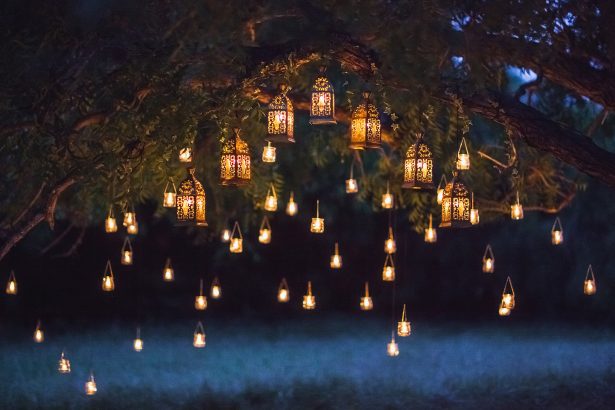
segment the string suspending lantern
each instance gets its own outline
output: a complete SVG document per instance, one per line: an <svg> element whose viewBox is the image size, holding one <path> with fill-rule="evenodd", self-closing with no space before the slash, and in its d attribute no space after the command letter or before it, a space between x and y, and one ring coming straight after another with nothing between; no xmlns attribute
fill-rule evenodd
<svg viewBox="0 0 615 410"><path fill-rule="evenodd" d="M390 192L389 181L387 181L387 186L386 191L382 196L381 205L383 209L392 209L394 206L394 197L392 193Z"/></svg>
<svg viewBox="0 0 615 410"><path fill-rule="evenodd" d="M330 267L333 269L340 269L342 266L343 260L342 262L342 257L339 253L339 247L338 242L335 242L334 249L334 253L335 254L331 255L330 262Z"/></svg>
<svg viewBox="0 0 615 410"><path fill-rule="evenodd" d="M121 264L124 265L128 265L128 266L133 264L133 249L129 237L127 236L124 241L123 244L121 251Z"/></svg>
<svg viewBox="0 0 615 410"><path fill-rule="evenodd" d="M395 280L395 269L393 257L391 254L387 254L385 258L385 260L382 273L382 280L384 281L391 282Z"/></svg>
<svg viewBox="0 0 615 410"><path fill-rule="evenodd" d="M265 214L262 221L260 226L259 231L258 241L263 244L269 244L271 241L271 234L272 232L270 224L268 219L266 215Z"/></svg>
<svg viewBox="0 0 615 410"><path fill-rule="evenodd" d="M358 192L358 183L356 179L354 177L354 157L350 168L350 174L349 178L345 180L345 190L347 194L353 194Z"/></svg>
<svg viewBox="0 0 615 410"><path fill-rule="evenodd" d="M163 270L163 280L166 282L170 282L174 281L174 270L171 263L171 258L167 258Z"/></svg>
<svg viewBox="0 0 615 410"><path fill-rule="evenodd" d="M446 176L443 174L438 185L436 192L437 192L436 196L437 204L441 205L443 200L445 188L447 184Z"/></svg>
<svg viewBox="0 0 615 410"><path fill-rule="evenodd" d="M428 228L425 229L424 240L427 243L433 243L437 242L437 233L436 228L433 228L432 217L431 213L429 216L429 223Z"/></svg>
<svg viewBox="0 0 615 410"><path fill-rule="evenodd" d="M401 188L406 188L418 190L431 190L434 188L433 183L433 156L431 150L428 145L424 142L422 133L418 133L415 143L410 146L407 151L404 163L404 181Z"/></svg>
<svg viewBox="0 0 615 410"><path fill-rule="evenodd" d="M11 271L9 275L8 281L5 290L7 295L17 295L18 291L18 286L15 275L14 271Z"/></svg>
<svg viewBox="0 0 615 410"><path fill-rule="evenodd" d="M273 142L288 143L294 143L294 113L292 101L287 96L289 89L286 85L282 84L279 86L280 92L272 100L268 105L267 114L267 133L266 140Z"/></svg>
<svg viewBox="0 0 615 410"><path fill-rule="evenodd" d="M459 171L455 170L451 181L447 183L443 196L442 205L442 215L440 227L451 228L465 228L471 226L470 215L470 193L463 182Z"/></svg>
<svg viewBox="0 0 615 410"><path fill-rule="evenodd" d="M520 202L519 193L517 190L516 197L516 203L512 205L511 206L511 218L514 220L520 220L524 218L523 208L521 203Z"/></svg>
<svg viewBox="0 0 615 410"><path fill-rule="evenodd" d="M472 193L471 196L471 202L470 217L470 221L471 225L475 225L479 224L480 218L479 214L479 210L476 208L474 208L474 193Z"/></svg>
<svg viewBox="0 0 615 410"><path fill-rule="evenodd" d="M364 293L365 291L364 296L363 295L360 299L360 309L364 311L372 310L373 308L373 302L372 298L369 293L369 286L368 282L365 282Z"/></svg>
<svg viewBox="0 0 615 410"><path fill-rule="evenodd" d="M263 146L262 161L265 163L275 163L276 159L276 149L275 147L271 145L271 141L268 141L266 146L264 148Z"/></svg>
<svg viewBox="0 0 615 410"><path fill-rule="evenodd" d="M584 288L583 286L584 294L587 295L593 295L595 294L597 290L596 281L593 269L591 263L588 268L584 282Z"/></svg>
<svg viewBox="0 0 615 410"><path fill-rule="evenodd" d="M308 281L307 286L307 294L303 296L303 300L302 305L303 309L308 310L314 310L316 306L316 301L315 297L312 293L312 285L311 281Z"/></svg>
<svg viewBox="0 0 615 410"><path fill-rule="evenodd" d="M394 238L393 231L393 230L391 226L389 226L388 231L388 238L385 240L384 245L384 250L386 254L394 254L396 251L396 242Z"/></svg>
<svg viewBox="0 0 615 410"><path fill-rule="evenodd" d="M58 362L58 372L61 374L67 374L71 372L71 368L70 361L69 359L65 357L65 353L63 351L60 358Z"/></svg>
<svg viewBox="0 0 615 410"><path fill-rule="evenodd" d="M114 277L110 260L108 260L103 274L102 283L102 290L106 292L110 292L114 290L115 286L114 285Z"/></svg>
<svg viewBox="0 0 615 410"><path fill-rule="evenodd" d="M559 245L563 243L564 239L564 234L562 225L560 220L557 216L552 227L551 234L551 243L554 245Z"/></svg>
<svg viewBox="0 0 615 410"><path fill-rule="evenodd" d="M323 233L325 228L324 219L325 218L320 218L319 211L319 200L317 200L316 203L316 217L312 217L310 227L310 232L315 233Z"/></svg>
<svg viewBox="0 0 615 410"><path fill-rule="evenodd" d="M193 346L196 348L204 348L206 344L206 337L205 333L204 328L201 322L199 321L196 326L193 336Z"/></svg>
<svg viewBox="0 0 615 410"><path fill-rule="evenodd" d="M334 90L330 82L325 75L326 67L321 65L320 70L320 74L316 79L312 87L311 94L310 116L309 123L313 125L337 124L334 117L335 111L335 99Z"/></svg>
<svg viewBox="0 0 615 410"><path fill-rule="evenodd" d="M249 183L251 179L251 158L248 145L240 136L240 128L234 128L234 132L232 136L225 141L222 145L220 160L220 181L221 185L226 186L234 185L235 186L243 186Z"/></svg>
<svg viewBox="0 0 615 410"><path fill-rule="evenodd" d="M85 384L85 391L86 395L91 396L96 394L97 392L97 385L93 373L90 373L88 380Z"/></svg>
<svg viewBox="0 0 615 410"><path fill-rule="evenodd" d="M391 340L387 345L387 355L391 357L397 357L399 354L399 347L395 340L395 336L393 331L392 333Z"/></svg>
<svg viewBox="0 0 615 410"><path fill-rule="evenodd" d="M193 160L192 149L191 147L184 147L179 150L178 158L181 163L192 163Z"/></svg>
<svg viewBox="0 0 615 410"><path fill-rule="evenodd" d="M278 207L278 200L275 188L273 184L271 184L267 192L264 204L264 209L267 211L273 212L277 211Z"/></svg>
<svg viewBox="0 0 615 410"><path fill-rule="evenodd" d="M163 207L171 208L176 206L176 200L177 190L173 180L169 179L165 187L163 195Z"/></svg>
<svg viewBox="0 0 615 410"><path fill-rule="evenodd" d="M205 295L204 297L203 290L203 279L200 279L199 294L195 297L195 301L194 305L195 309L201 311L206 310L207 306L207 299Z"/></svg>
<svg viewBox="0 0 615 410"><path fill-rule="evenodd" d="M34 332L33 339L35 342L36 343L42 343L44 340L44 333L41 327L41 324L40 319L37 323L36 327Z"/></svg>
<svg viewBox="0 0 615 410"><path fill-rule="evenodd" d="M482 260L482 271L485 273L492 273L494 272L495 264L495 258L491 247L489 243L485 250Z"/></svg>
<svg viewBox="0 0 615 410"><path fill-rule="evenodd" d="M233 227L233 229L231 232L231 236L229 244L229 249L231 253L243 253L243 238L239 224L236 220Z"/></svg>
<svg viewBox="0 0 615 410"><path fill-rule="evenodd" d="M515 295L510 276L508 276L506 280L498 313L501 316L509 316L511 312L515 307Z"/></svg>
<svg viewBox="0 0 615 410"><path fill-rule="evenodd" d="M406 306L404 303L403 307L401 319L398 323L397 328L397 332L398 336L402 337L406 337L410 335L411 333L411 325L410 323L407 319L406 312Z"/></svg>
<svg viewBox="0 0 615 410"><path fill-rule="evenodd" d="M470 157L469 152L465 138L466 137L462 137L458 151L456 165L456 169L461 171L470 169Z"/></svg>
<svg viewBox="0 0 615 410"><path fill-rule="evenodd" d="M381 124L377 108L370 102L370 92L363 92L363 102L356 107L352 114L350 132L350 141L349 148L359 150L369 148L381 148Z"/></svg>
<svg viewBox="0 0 615 410"><path fill-rule="evenodd" d="M117 225L117 221L115 217L113 209L113 205L109 206L109 211L105 220L105 232L108 233L113 233L117 232L118 227Z"/></svg>
<svg viewBox="0 0 615 410"><path fill-rule="evenodd" d="M212 282L210 293L212 299L220 299L222 295L222 290L220 282L218 277L215 277Z"/></svg>
<svg viewBox="0 0 615 410"><path fill-rule="evenodd" d="M278 302L283 303L285 303L289 301L289 288L287 282L285 278L282 278L282 279L278 288L277 297Z"/></svg>
<svg viewBox="0 0 615 410"><path fill-rule="evenodd" d="M286 211L287 215L292 216L296 215L298 211L298 206L297 204L294 200L294 192L291 191L288 203L287 204Z"/></svg>
<svg viewBox="0 0 615 410"><path fill-rule="evenodd" d="M133 342L133 347L134 351L139 352L141 352L143 349L143 341L141 338L140 327L137 327L136 330L136 337Z"/></svg>
<svg viewBox="0 0 615 410"><path fill-rule="evenodd" d="M202 183L196 179L194 166L187 169L188 177L181 182L176 197L176 214L177 224L183 226L191 226L204 227L208 226L206 219L206 195Z"/></svg>

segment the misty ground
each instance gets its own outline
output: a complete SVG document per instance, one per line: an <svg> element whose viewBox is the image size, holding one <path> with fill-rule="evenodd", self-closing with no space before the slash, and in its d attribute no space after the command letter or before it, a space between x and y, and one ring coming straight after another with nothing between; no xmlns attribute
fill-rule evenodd
<svg viewBox="0 0 615 410"><path fill-rule="evenodd" d="M185 321L169 324L144 324L142 331L144 350L138 354L132 350L134 328L122 325L69 330L63 325L47 330L45 344L35 345L26 329L2 329L9 334L0 341L0 408L89 408L104 409L147 408L164 409L168 408L345 409L443 408L494 409L577 409L610 408L615 396L615 331L597 326L569 325L519 325L505 320L479 325L413 323L413 336L399 340L401 354L396 358L387 357L385 351L391 328L381 320L354 316L320 317L315 313L314 317L271 324L246 320L206 322L207 346L202 351L191 346L194 323ZM74 367L70 375L59 375L56 369L57 361L64 348ZM94 371L98 385L98 394L87 398L82 388L90 370Z"/></svg>

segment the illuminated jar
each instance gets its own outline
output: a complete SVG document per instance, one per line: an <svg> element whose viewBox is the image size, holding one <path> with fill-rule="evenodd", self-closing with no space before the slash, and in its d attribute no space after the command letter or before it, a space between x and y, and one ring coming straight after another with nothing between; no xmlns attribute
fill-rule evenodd
<svg viewBox="0 0 615 410"><path fill-rule="evenodd" d="M432 216L430 213L429 218L429 224L427 229L425 229L424 240L427 243L433 243L437 242L437 232L435 228L433 228L432 221Z"/></svg>
<svg viewBox="0 0 615 410"><path fill-rule="evenodd" d="M231 231L228 229L226 228L222 230L221 236L221 240L223 243L227 243L230 241L231 235Z"/></svg>
<svg viewBox="0 0 615 410"><path fill-rule="evenodd" d="M395 268L393 258L391 254L387 254L385 258L384 267L383 265L382 280L384 281L391 282L395 280Z"/></svg>
<svg viewBox="0 0 615 410"><path fill-rule="evenodd" d="M551 241L553 245L559 245L563 243L564 239L563 227L562 226L559 217L556 217L551 232Z"/></svg>
<svg viewBox="0 0 615 410"><path fill-rule="evenodd" d="M111 205L107 216L105 220L105 232L108 233L113 233L117 232L118 227L117 225L117 221L114 214L113 210L113 206Z"/></svg>
<svg viewBox="0 0 615 410"><path fill-rule="evenodd" d="M169 180L166 185L164 190L163 197L163 206L168 208L175 207L176 205L176 196L177 192L176 187L173 181Z"/></svg>
<svg viewBox="0 0 615 410"><path fill-rule="evenodd" d="M416 142L409 147L406 153L404 164L404 181L401 187L419 190L431 190L434 188L433 181L433 157L430 147L423 141L423 134L419 132Z"/></svg>
<svg viewBox="0 0 615 410"><path fill-rule="evenodd" d="M259 231L258 241L263 244L269 244L271 241L271 227L268 220L266 214L263 218Z"/></svg>
<svg viewBox="0 0 615 410"><path fill-rule="evenodd" d="M316 301L315 297L312 293L312 290L311 281L308 281L307 288L307 294L303 296L303 300L302 305L303 309L307 310L311 310L315 309L316 305Z"/></svg>
<svg viewBox="0 0 615 410"><path fill-rule="evenodd" d="M373 301L370 295L369 294L369 287L368 282L365 282L365 291L364 296L360 298L360 309L364 311L371 310L373 309Z"/></svg>
<svg viewBox="0 0 615 410"><path fill-rule="evenodd" d="M273 142L290 143L294 143L294 116L293 105L291 101L287 96L287 92L289 91L285 85L281 85L279 94L275 96L268 106L267 113L267 140Z"/></svg>
<svg viewBox="0 0 615 410"><path fill-rule="evenodd" d="M207 307L207 298L204 296L203 291L203 279L200 279L200 281L199 294L195 297L195 301L194 306L196 310L202 311L206 309Z"/></svg>
<svg viewBox="0 0 615 410"><path fill-rule="evenodd" d="M323 233L325 228L324 222L324 218L320 218L319 211L319 200L317 200L317 201L316 217L312 218L311 221L310 228L310 232L315 233Z"/></svg>
<svg viewBox="0 0 615 410"><path fill-rule="evenodd" d="M452 180L446 185L442 202L442 215L440 227L453 228L465 228L471 226L470 217L470 193L463 182L459 171L454 171Z"/></svg>
<svg viewBox="0 0 615 410"><path fill-rule="evenodd" d="M387 355L391 357L397 357L399 354L399 349L398 345L395 340L394 334L393 333L391 340L387 345Z"/></svg>
<svg viewBox="0 0 615 410"><path fill-rule="evenodd" d="M363 92L364 101L356 107L352 114L350 132L350 143L349 147L352 149L381 148L381 125L377 108L370 102L370 92Z"/></svg>
<svg viewBox="0 0 615 410"><path fill-rule="evenodd" d="M135 221L133 224L127 226L127 233L131 235L137 235L138 233L139 228L138 227L138 222Z"/></svg>
<svg viewBox="0 0 615 410"><path fill-rule="evenodd" d="M227 139L222 145L220 161L220 181L222 186L231 186L229 185L242 186L248 184L251 179L251 159L248 144L239 136L240 130L235 127L233 136Z"/></svg>
<svg viewBox="0 0 615 410"><path fill-rule="evenodd" d="M485 273L492 273L494 272L495 262L494 254L490 245L487 245L482 261L482 271Z"/></svg>
<svg viewBox="0 0 615 410"><path fill-rule="evenodd" d="M508 309L512 311L515 307L515 296L514 291L510 277L508 275L505 285L502 296L501 307Z"/></svg>
<svg viewBox="0 0 615 410"><path fill-rule="evenodd" d="M37 343L42 343L44 340L44 333L42 329L41 328L41 324L40 319L37 323L33 337L33 340Z"/></svg>
<svg viewBox="0 0 615 410"><path fill-rule="evenodd" d="M394 254L396 251L396 243L394 238L393 233L392 227L389 227L388 233L388 237L385 241L384 246L384 250L386 254Z"/></svg>
<svg viewBox="0 0 615 410"><path fill-rule="evenodd" d="M62 351L58 364L58 372L61 374L67 374L71 372L71 367L69 359L65 357L64 351L63 353Z"/></svg>
<svg viewBox="0 0 615 410"><path fill-rule="evenodd" d="M222 290L220 282L218 277L215 277L212 282L210 293L212 299L220 299L222 295Z"/></svg>
<svg viewBox="0 0 615 410"><path fill-rule="evenodd" d="M110 260L108 260L106 266L103 276L102 283L102 289L103 291L110 292L114 290L114 277L111 265Z"/></svg>
<svg viewBox="0 0 615 410"><path fill-rule="evenodd" d="M501 303L498 310L498 314L501 316L509 316L511 312L511 309L506 307L502 301Z"/></svg>
<svg viewBox="0 0 615 410"><path fill-rule="evenodd" d="M465 137L462 138L458 151L456 165L456 169L461 171L470 169L470 157Z"/></svg>
<svg viewBox="0 0 615 410"><path fill-rule="evenodd" d="M128 227L137 223L136 214L136 213L133 206L127 203L126 205L125 214L124 212L123 226Z"/></svg>
<svg viewBox="0 0 615 410"><path fill-rule="evenodd" d="M131 243L129 237L126 237L121 250L121 264L124 265L132 265L133 263L133 251Z"/></svg>
<svg viewBox="0 0 615 410"><path fill-rule="evenodd" d="M262 161L266 163L275 163L276 159L276 147L272 146L270 141L268 141L266 146L263 149L262 157Z"/></svg>
<svg viewBox="0 0 615 410"><path fill-rule="evenodd" d="M291 191L289 200L287 204L286 211L286 212L289 216L293 216L297 214L298 210L298 206L296 202L294 200L294 193Z"/></svg>
<svg viewBox="0 0 615 410"><path fill-rule="evenodd" d="M311 98L309 123L313 125L332 124L336 124L336 121L334 117L335 111L335 97L333 88L325 75L326 68L324 66L320 68L320 76L317 77L312 87Z"/></svg>
<svg viewBox="0 0 615 410"><path fill-rule="evenodd" d="M18 291L18 287L14 271L11 271L6 287L6 294L11 295L16 295Z"/></svg>
<svg viewBox="0 0 615 410"><path fill-rule="evenodd" d="M339 247L337 242L336 241L334 248L334 253L331 257L330 262L330 267L333 269L340 269L342 266L342 257L339 253Z"/></svg>
<svg viewBox="0 0 615 410"><path fill-rule="evenodd" d="M517 190L516 199L516 203L512 205L511 206L511 218L514 220L519 220L523 219L524 215L523 212L523 208L520 202L519 196L519 192Z"/></svg>
<svg viewBox="0 0 615 410"><path fill-rule="evenodd" d="M345 189L347 194L353 194L358 192L358 183L353 174L354 172L354 160L351 165L350 172L350 178L345 180Z"/></svg>
<svg viewBox="0 0 615 410"><path fill-rule="evenodd" d="M281 282L279 286L277 294L277 298L278 302L283 303L285 303L289 301L289 288L287 282L285 278L282 278Z"/></svg>
<svg viewBox="0 0 615 410"><path fill-rule="evenodd" d="M274 185L272 184L271 184L267 192L267 193L264 204L264 209L267 211L274 212L277 210L278 206L278 201L277 196Z"/></svg>
<svg viewBox="0 0 615 410"><path fill-rule="evenodd" d="M140 336L140 329L141 328L137 327L136 332L136 337L133 342L133 349L137 352L141 352L143 348L143 341Z"/></svg>
<svg viewBox="0 0 615 410"><path fill-rule="evenodd" d="M181 163L191 163L193 159L192 151L192 147L184 147L179 150L178 158Z"/></svg>
<svg viewBox="0 0 615 410"><path fill-rule="evenodd" d="M471 201L470 218L470 222L473 226L478 224L480 220L479 211L477 208L474 208L474 195L472 192L471 197Z"/></svg>
<svg viewBox="0 0 615 410"><path fill-rule="evenodd" d="M390 193L389 187L389 183L387 180L387 187L386 191L382 196L381 205L383 209L392 209L394 205L394 197L392 193Z"/></svg>
<svg viewBox="0 0 615 410"><path fill-rule="evenodd" d="M587 295L593 295L596 293L597 289L596 282L592 266L590 265L589 265L584 282L584 294Z"/></svg>
<svg viewBox="0 0 615 410"><path fill-rule="evenodd" d="M97 387L93 373L91 373L88 380L85 384L85 391L86 395L91 396L96 394L97 392Z"/></svg>
<svg viewBox="0 0 615 410"><path fill-rule="evenodd" d="M437 205L441 205L443 200L445 188L447 184L447 181L445 175L443 174L440 180L439 184L437 188Z"/></svg>
<svg viewBox="0 0 615 410"><path fill-rule="evenodd" d="M206 344L206 337L202 323L199 321L195 329L193 336L193 346L196 348L204 348Z"/></svg>
<svg viewBox="0 0 615 410"><path fill-rule="evenodd" d="M193 226L204 227L208 225L206 219L206 195L202 184L195 178L195 168L192 167L187 169L188 173L188 177L180 183L176 199L176 208L177 224L184 226Z"/></svg>
<svg viewBox="0 0 615 410"><path fill-rule="evenodd" d="M171 263L171 259L167 257L165 265L163 269L163 280L167 282L175 281L174 280L174 270Z"/></svg>
<svg viewBox="0 0 615 410"><path fill-rule="evenodd" d="M243 237L237 220L234 224L229 244L229 249L231 253L243 253Z"/></svg>
<svg viewBox="0 0 615 410"><path fill-rule="evenodd" d="M407 320L406 311L406 306L404 303L403 307L401 320L398 322L397 331L398 336L402 337L406 337L410 335L411 333L411 325L409 321Z"/></svg>

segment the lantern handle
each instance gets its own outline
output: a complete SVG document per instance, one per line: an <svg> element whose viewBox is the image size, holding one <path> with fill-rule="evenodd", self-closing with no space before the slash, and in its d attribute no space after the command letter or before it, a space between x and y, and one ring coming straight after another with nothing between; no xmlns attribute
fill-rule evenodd
<svg viewBox="0 0 615 410"><path fill-rule="evenodd" d="M103 276L104 277L109 276L113 278L114 276L111 263L109 259L108 258Z"/></svg>
<svg viewBox="0 0 615 410"><path fill-rule="evenodd" d="M585 279L587 281L590 277L591 279L591 280L595 282L595 278L593 269L591 263L588 267L588 268Z"/></svg>
<svg viewBox="0 0 615 410"><path fill-rule="evenodd" d="M560 218L558 217L556 217L556 218L552 227L551 233L557 230L558 230L561 232L563 232L563 228L561 224ZM560 229L555 229L558 228Z"/></svg>
<svg viewBox="0 0 615 410"><path fill-rule="evenodd" d="M236 231L238 234L240 239L244 239L243 238L238 221L235 221L231 234L231 238L233 238Z"/></svg>
<svg viewBox="0 0 615 410"><path fill-rule="evenodd" d="M122 247L122 252L128 251L132 252L133 251L132 246L130 240L128 236L126 236Z"/></svg>
<svg viewBox="0 0 615 410"><path fill-rule="evenodd" d="M387 254L385 258L384 267L385 269L388 265L389 266L394 268L394 260L392 256L392 254Z"/></svg>
<svg viewBox="0 0 615 410"><path fill-rule="evenodd" d="M514 296L515 294L514 289L512 285L512 282L510 276L508 276L506 280L504 289L503 293L506 293L507 288L509 287L512 295Z"/></svg>
<svg viewBox="0 0 615 410"><path fill-rule="evenodd" d="M492 249L490 244L488 244L486 248L484 253L483 260L487 259L487 258L489 255L492 260L495 259L493 253Z"/></svg>

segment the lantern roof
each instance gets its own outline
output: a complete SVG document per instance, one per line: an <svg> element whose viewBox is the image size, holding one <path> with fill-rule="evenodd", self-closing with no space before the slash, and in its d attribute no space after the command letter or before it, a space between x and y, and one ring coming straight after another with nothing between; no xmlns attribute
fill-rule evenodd
<svg viewBox="0 0 615 410"><path fill-rule="evenodd" d="M249 149L248 145L240 136L240 129L235 127L234 133L231 137L226 140L222 146L222 154L244 154L249 155Z"/></svg>
<svg viewBox="0 0 615 410"><path fill-rule="evenodd" d="M182 181L180 185L178 190L178 194L183 196L188 195L205 195L204 189L201 183L196 179L195 174L195 167L191 167L187 169L189 176Z"/></svg>
<svg viewBox="0 0 615 410"><path fill-rule="evenodd" d="M363 92L364 101L357 106L354 110L352 114L352 119L369 118L378 118L379 114L377 109L375 105L370 102L370 92Z"/></svg>

